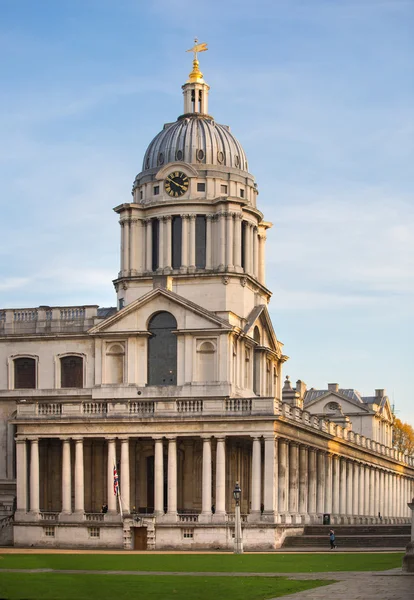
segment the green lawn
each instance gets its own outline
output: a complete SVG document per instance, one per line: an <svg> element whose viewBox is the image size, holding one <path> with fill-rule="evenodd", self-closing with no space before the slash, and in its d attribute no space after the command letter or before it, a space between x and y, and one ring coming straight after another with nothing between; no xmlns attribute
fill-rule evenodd
<svg viewBox="0 0 414 600"><path fill-rule="evenodd" d="M230 600L264 600L329 584L332 582L312 581L289 581L282 577L271 578L257 577L230 577L146 576L94 575L36 574L3 574L0 578L0 597L9 600L127 600L133 599L144 600L178 600L184 598L188 600L216 600L221 597Z"/></svg>
<svg viewBox="0 0 414 600"><path fill-rule="evenodd" d="M0 569L34 569L38 568L63 569L145 571L213 572L248 572L259 573L268 572L279 573L345 571L375 571L401 567L403 553L364 553L280 554L276 553L235 555L231 554L133 554L120 554L0 554Z"/></svg>

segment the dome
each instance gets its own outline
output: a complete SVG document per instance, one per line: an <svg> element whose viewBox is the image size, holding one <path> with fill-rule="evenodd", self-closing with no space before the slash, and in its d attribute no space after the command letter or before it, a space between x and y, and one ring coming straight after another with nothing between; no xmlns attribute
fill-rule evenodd
<svg viewBox="0 0 414 600"><path fill-rule="evenodd" d="M248 168L246 156L241 145L235 137L231 134L228 126L218 124L210 117L206 115L187 114L171 124L166 124L161 132L152 140L145 153L143 163L143 171L158 168L168 163L177 161L196 165L204 164L237 169L247 172Z"/></svg>

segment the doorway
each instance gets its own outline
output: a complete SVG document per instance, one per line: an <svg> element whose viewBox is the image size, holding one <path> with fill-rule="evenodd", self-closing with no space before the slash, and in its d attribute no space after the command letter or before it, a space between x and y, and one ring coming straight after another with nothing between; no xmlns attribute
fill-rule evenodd
<svg viewBox="0 0 414 600"><path fill-rule="evenodd" d="M145 527L135 527L134 530L134 550L147 550L147 528Z"/></svg>

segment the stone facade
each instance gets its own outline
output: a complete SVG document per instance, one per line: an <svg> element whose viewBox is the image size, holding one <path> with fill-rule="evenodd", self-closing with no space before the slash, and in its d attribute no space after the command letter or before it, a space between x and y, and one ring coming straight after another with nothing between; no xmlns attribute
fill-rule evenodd
<svg viewBox="0 0 414 600"><path fill-rule="evenodd" d="M257 207L257 188L242 147L226 126L217 125L207 111L208 89L196 62L184 87L184 114L153 139L144 158L143 170L135 178L131 202L116 206L121 228L121 266L115 284L118 306L107 310L93 306L10 309L0 311L0 441L4 450L0 457L0 487L12 513L15 494L14 543L19 546L142 548L232 548L234 529L233 487L240 481L244 548L258 550L279 547L286 535L298 534L305 523L320 522L324 513L330 513L333 523L405 522L409 517L407 503L413 494L414 461L390 448L390 438L354 424L349 411L326 412L325 405L347 401L338 389L307 403L304 386L282 390L283 345L276 337L267 309L271 294L265 284L265 235L270 226ZM359 413L386 421L386 401L358 405ZM120 499L114 493L114 467L119 477Z"/></svg>

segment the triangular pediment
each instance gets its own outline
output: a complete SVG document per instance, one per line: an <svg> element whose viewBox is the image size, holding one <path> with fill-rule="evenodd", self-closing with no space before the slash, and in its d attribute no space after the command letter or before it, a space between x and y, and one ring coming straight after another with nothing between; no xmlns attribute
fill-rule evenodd
<svg viewBox="0 0 414 600"><path fill-rule="evenodd" d="M359 402L347 394L341 393L341 391L336 392L330 390L326 390L317 395L309 401L305 401L306 410L310 410L314 413L322 413L326 412L326 408L329 403L337 403L340 407L343 414L353 413L357 411L367 413L371 412L368 407L363 403Z"/></svg>
<svg viewBox="0 0 414 600"><path fill-rule="evenodd" d="M246 335L254 339L254 330L257 325L261 334L261 345L269 348L275 352L280 358L282 355L282 350L283 344L279 342L276 336L268 310L266 305L258 305L251 311L246 320L246 323L243 329Z"/></svg>
<svg viewBox="0 0 414 600"><path fill-rule="evenodd" d="M156 288L128 305L124 308L89 330L90 335L137 332L147 331L149 319L156 313L164 311L169 312L174 316L177 322L177 330L203 330L232 329L231 325L213 313L172 292L163 288Z"/></svg>

